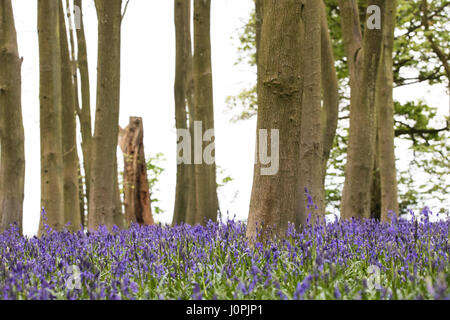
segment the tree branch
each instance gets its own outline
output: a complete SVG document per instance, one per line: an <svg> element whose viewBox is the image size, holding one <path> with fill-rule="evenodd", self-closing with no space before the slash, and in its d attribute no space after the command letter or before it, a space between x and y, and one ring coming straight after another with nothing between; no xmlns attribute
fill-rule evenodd
<svg viewBox="0 0 450 320"><path fill-rule="evenodd" d="M127 10L128 6L130 0L127 0L123 13L121 19L122 22L123 20Z"/></svg>

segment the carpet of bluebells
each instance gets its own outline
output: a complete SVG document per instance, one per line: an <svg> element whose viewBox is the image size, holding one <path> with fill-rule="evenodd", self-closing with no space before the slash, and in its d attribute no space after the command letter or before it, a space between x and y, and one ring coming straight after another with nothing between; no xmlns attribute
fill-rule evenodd
<svg viewBox="0 0 450 320"><path fill-rule="evenodd" d="M309 223L299 232L290 227L285 238L249 243L245 235L246 225L230 219L227 223L208 223L206 227L183 225L172 227L158 225L143 227L135 225L126 230L100 228L97 232L89 233L81 231L77 233L49 231L48 235L38 238L21 237L13 228L0 235L0 299L446 299L450 298L450 272L449 221L429 222L429 209L424 209L420 217L409 220L392 217L391 223L380 223L374 220L319 223Z"/></svg>

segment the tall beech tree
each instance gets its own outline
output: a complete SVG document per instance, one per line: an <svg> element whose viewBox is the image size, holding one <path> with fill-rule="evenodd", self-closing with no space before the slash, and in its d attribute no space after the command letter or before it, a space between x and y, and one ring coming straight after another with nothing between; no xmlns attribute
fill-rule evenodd
<svg viewBox="0 0 450 320"><path fill-rule="evenodd" d="M79 23L78 28L76 28L76 35L77 55L76 64L79 71L80 77L81 107L78 106L76 111L79 119L82 140L81 142L83 158L84 178L88 211L89 212L90 175L91 172L90 167L92 143L92 129L90 91L90 84L89 71L87 57L87 50L84 27L82 0L74 0L74 5L78 7L80 16L78 21Z"/></svg>
<svg viewBox="0 0 450 320"><path fill-rule="evenodd" d="M191 0L174 0L174 19L176 34L176 56L174 94L175 100L175 118L177 130L189 130L187 105L188 99L187 100L188 81L187 77L188 73L188 68L192 68L192 64L188 64L188 60L192 57L191 48L191 38L190 34L191 28L190 12ZM172 224L175 225L183 222L187 222L189 197L195 197L195 190L191 190L189 180L195 178L190 176L190 170L193 166L187 163L177 163L177 175L175 197L174 215ZM183 154L178 156L182 158Z"/></svg>
<svg viewBox="0 0 450 320"><path fill-rule="evenodd" d="M60 39L59 0L38 0L38 29L40 73L40 131L41 153L41 206L46 214L46 222L41 214L38 236L45 233L44 222L55 230L61 230L64 225L64 191L62 137L62 127L61 116L62 112L61 97L61 60Z"/></svg>
<svg viewBox="0 0 450 320"><path fill-rule="evenodd" d="M14 18L13 13L12 5L10 0L2 0L0 3L0 149L0 231L4 230L15 222L21 234L22 230L25 168L24 139L24 132L22 116L21 93L21 68L22 60L19 56Z"/></svg>
<svg viewBox="0 0 450 320"><path fill-rule="evenodd" d="M119 109L120 103L120 64L121 26L122 14L121 10L122 0L95 0L98 19L98 50L97 101L95 119L95 128L92 143L90 170L90 183L88 229L96 229L101 225L112 227L114 223L114 212L116 208L114 177L117 173L117 154Z"/></svg>
<svg viewBox="0 0 450 320"><path fill-rule="evenodd" d="M76 88L73 76L73 68L70 53L62 2L60 0L59 7L59 20L61 56L61 70L62 124L62 138L64 189L64 212L65 224L70 223L68 229L72 231L78 230L81 224L79 198L79 163L76 134L77 134L76 119Z"/></svg>
<svg viewBox="0 0 450 320"><path fill-rule="evenodd" d="M263 4L263 15L259 47L257 55L258 75L257 90L258 104L257 129L279 129L279 172L275 175L261 175L261 163L257 161L254 168L254 175L247 229L247 236L251 239L255 239L258 235L258 228L262 227L273 230L276 234L281 235L286 230L289 221L294 222L296 209L298 204L298 174L300 121L303 90L302 54L303 22L303 5L294 0L277 1L267 0ZM270 151L273 141L269 139L267 146Z"/></svg>
<svg viewBox="0 0 450 320"><path fill-rule="evenodd" d="M194 138L194 121L195 117L194 98L194 90L193 67L193 59L191 37L190 21L189 24L189 29L186 29L186 39L185 37L186 45L185 50L186 58L186 85L185 90L188 115L188 123L190 136ZM188 185L187 185L189 193L187 198L187 202L186 223L193 225L195 224L196 208L196 182L195 167L192 162L188 167ZM195 145L191 143L191 157L195 151ZM189 12L189 18L191 15Z"/></svg>
<svg viewBox="0 0 450 320"><path fill-rule="evenodd" d="M396 18L396 12L397 0L386 1L384 13L383 36L383 43L380 67L378 71L378 75L376 87L376 103L378 139L377 139L376 154L377 158L375 162L378 164L380 180L381 216L381 221L388 221L388 212L393 211L399 214L398 194L395 155L394 136L394 105L393 94L394 82L393 59L394 37Z"/></svg>
<svg viewBox="0 0 450 320"><path fill-rule="evenodd" d="M323 173L323 139L321 127L322 126L321 111L322 90L321 83L321 59L322 49L321 51L322 7L320 1L314 0L305 0L304 17L305 33L303 50L304 72L303 94L301 112L301 120L299 166L299 182L298 211L296 215L296 225L305 224L309 213L324 215L324 186L321 178ZM312 208L306 196L307 190L316 207Z"/></svg>
<svg viewBox="0 0 450 320"><path fill-rule="evenodd" d="M323 103L321 117L322 142L323 152L322 161L323 165L322 176L323 192L325 192L325 181L330 154L335 139L338 122L339 108L339 96L338 79L335 64L335 59L333 51L333 44L331 40L327 18L327 12L323 1L318 1L321 8L321 73L322 97Z"/></svg>
<svg viewBox="0 0 450 320"><path fill-rule="evenodd" d="M382 48L383 33L382 28L369 28L366 22L363 39L358 8L356 0L340 0L341 21L344 43L350 74L351 97L350 102L350 123L347 160L345 171L345 181L342 195L341 212L341 218L347 219L351 217L364 218L370 218L371 190L376 131L376 112L375 103L377 78ZM385 1L379 0L369 0L368 6L375 5L384 13ZM384 20L382 14L379 19Z"/></svg>
<svg viewBox="0 0 450 320"><path fill-rule="evenodd" d="M201 137L202 135L202 156L206 148L214 143L214 137L211 138L212 141L203 141L205 132L210 129L214 129L213 93L211 57L210 22L211 0L194 0L194 45L193 68L194 92L194 119L201 122L202 126ZM216 167L215 162L207 164L203 156L201 164L195 164L196 209L195 222L202 224L209 219L217 221L218 205L216 174ZM200 155L200 150L195 151Z"/></svg>

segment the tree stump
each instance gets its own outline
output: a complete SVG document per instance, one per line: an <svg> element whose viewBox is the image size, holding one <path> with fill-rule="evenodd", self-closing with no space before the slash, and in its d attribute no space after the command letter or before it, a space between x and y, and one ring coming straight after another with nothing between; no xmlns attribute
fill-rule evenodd
<svg viewBox="0 0 450 320"><path fill-rule="evenodd" d="M124 156L124 174L123 178L124 194L125 218L128 223L136 222L142 225L150 225L154 224L151 208L149 187L143 141L143 122L141 117L130 117L129 124L125 129L119 128L119 144Z"/></svg>

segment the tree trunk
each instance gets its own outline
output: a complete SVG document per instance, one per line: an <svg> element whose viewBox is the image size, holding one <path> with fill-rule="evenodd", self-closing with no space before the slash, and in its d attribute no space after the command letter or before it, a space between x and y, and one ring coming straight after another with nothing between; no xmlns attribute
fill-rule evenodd
<svg viewBox="0 0 450 320"><path fill-rule="evenodd" d="M79 194L79 182L78 175L79 161L77 149L76 130L77 132L76 124L75 103L76 95L69 49L69 45L66 31L66 27L62 2L59 2L59 9L60 44L61 50L61 83L62 89L61 93L62 101L62 135L63 161L64 189L64 212L65 224L70 223L68 227L69 231L76 231L80 229L81 222L80 217Z"/></svg>
<svg viewBox="0 0 450 320"><path fill-rule="evenodd" d="M334 53L328 27L326 10L323 1L319 1L322 13L321 18L321 69L322 75L321 79L323 99L322 116L322 129L323 159L322 157L323 169L322 177L323 191L325 188L325 181L327 169L327 165L334 142L338 123L339 105L339 97L337 73L336 73Z"/></svg>
<svg viewBox="0 0 450 320"><path fill-rule="evenodd" d="M264 14L264 1L262 0L255 0L255 12L256 32L255 38L256 48L256 61L258 61L258 53L260 49L261 35L262 26L263 22Z"/></svg>
<svg viewBox="0 0 450 320"><path fill-rule="evenodd" d="M119 143L124 155L124 177L123 177L125 213L125 219L128 224L134 223L138 223L142 225L150 225L154 224L150 203L150 194L149 187L143 142L143 127L142 118L136 117L130 117L129 125L125 129L120 130Z"/></svg>
<svg viewBox="0 0 450 320"><path fill-rule="evenodd" d="M190 1L182 0L174 0L175 13L176 47L176 65L174 90L175 104L175 117L177 130L188 130L186 106L187 72L186 68L188 67L187 58L188 57L186 37L190 31ZM191 191L189 188L189 169L190 163L177 163L177 174L174 213L172 225L176 225L186 221L188 206L188 198ZM182 155L177 154L177 157L183 158Z"/></svg>
<svg viewBox="0 0 450 320"><path fill-rule="evenodd" d="M264 14L258 58L258 81L257 85L258 101L258 110L257 129L279 130L279 171L273 175L261 175L262 166L260 160L255 163L253 183L247 229L247 236L251 239L255 239L258 235L258 229L262 226L265 230L272 229L277 235L283 236L289 222L295 222L295 214L297 210L298 198L299 139L303 84L302 56L302 15L303 7L295 0L276 1L272 0L265 0L264 5ZM272 150L272 143L277 143L271 139L267 144L268 150Z"/></svg>
<svg viewBox="0 0 450 320"><path fill-rule="evenodd" d="M193 64L195 121L200 121L202 126L201 135L203 138L206 131L214 128L213 95L211 58L210 23L210 14L211 0L194 0L194 53ZM218 208L216 174L216 169L215 160L210 164L206 163L204 157L200 157L202 158L201 164L195 164L196 198L196 223L204 224L206 220L216 221ZM202 152L197 151L199 158L208 145L213 146L215 137L211 137L211 142L202 141Z"/></svg>
<svg viewBox="0 0 450 320"><path fill-rule="evenodd" d="M0 4L0 148L0 231L6 230L11 224L16 223L20 233L22 233L23 204L24 194L25 165L24 142L24 131L22 117L21 94L21 67L22 61L19 56L17 42L16 32L12 7L10 0L1 0Z"/></svg>
<svg viewBox="0 0 450 320"><path fill-rule="evenodd" d="M84 28L82 13L82 0L74 0L74 5L80 9L80 21L79 28L76 29L77 39L77 47L78 51L77 56L77 64L80 75L81 97L81 109L77 109L77 113L79 118L82 141L81 143L83 156L83 163L84 171L87 203L89 212L90 177L90 167L92 143L91 103L90 102L90 86L87 56L87 52Z"/></svg>
<svg viewBox="0 0 450 320"><path fill-rule="evenodd" d="M84 229L86 225L85 217L86 218L85 212L86 212L85 208L86 204L85 197L85 192L84 187L85 185L82 173L81 172L81 167L79 163L78 173L78 177L79 195L80 216L80 220L82 228Z"/></svg>
<svg viewBox="0 0 450 320"><path fill-rule="evenodd" d="M320 1L314 0L306 0L305 4L304 15L305 22L304 65L303 103L301 109L301 119L305 119L301 124L300 141L299 172L299 197L298 212L296 216L296 225L304 225L309 214L320 215L324 215L324 192L322 180L323 168L323 139L321 125L321 102L322 98L321 85L321 30L322 10ZM315 207L312 207L307 198L306 191L311 197Z"/></svg>
<svg viewBox="0 0 450 320"><path fill-rule="evenodd" d="M379 155L378 159L381 189L381 220L385 222L388 221L388 212L393 211L399 214L398 194L395 157L394 134L394 113L393 90L393 50L397 0L386 1L383 44L383 48L380 68L378 74L377 92L376 101L378 116Z"/></svg>
<svg viewBox="0 0 450 320"><path fill-rule="evenodd" d="M360 218L370 218L371 189L376 126L375 109L376 81L382 46L382 31L378 29L370 29L366 26L364 39L362 40L357 6L355 0L340 0L342 26L347 58L349 62L351 95L350 108L350 123L347 162L345 172L345 180L342 198L341 213L341 218L346 219L353 217ZM385 0L371 0L367 5L377 5L383 13Z"/></svg>
<svg viewBox="0 0 450 320"><path fill-rule="evenodd" d="M379 159L380 155L379 142L379 134L376 132L375 145L374 159L373 172L371 190L370 218L381 220L381 193L380 174L380 170ZM377 129L379 125L379 120L377 116Z"/></svg>
<svg viewBox="0 0 450 320"><path fill-rule="evenodd" d="M188 117L189 131L191 138L194 137L194 121L195 117L194 98L194 90L193 67L193 60L191 38L191 33L189 28L186 37L186 96L188 111ZM191 164L188 165L188 188L189 192L188 195L187 204L186 223L193 225L195 224L196 210L197 212L196 201L196 185L195 166L191 160ZM191 156L193 156L195 151L193 142L191 145ZM188 16L191 16L190 12Z"/></svg>
<svg viewBox="0 0 450 320"><path fill-rule="evenodd" d="M41 205L46 214L46 221L41 217L38 234L40 236L45 233L44 223L48 224L53 230L61 230L64 222L64 192L63 169L62 134L61 114L62 110L61 103L61 58L60 43L59 20L59 4L57 0L38 0L38 24L39 46L40 68L40 114L41 168Z"/></svg>
<svg viewBox="0 0 450 320"><path fill-rule="evenodd" d="M106 225L111 229L113 220L112 218L116 209L114 177L117 173L115 162L117 147L120 98L120 66L121 22L121 0L95 0L98 19L98 53L97 102L95 120L95 129L92 144L90 170L90 177L89 214L88 225L89 229L96 229L101 225Z"/></svg>

